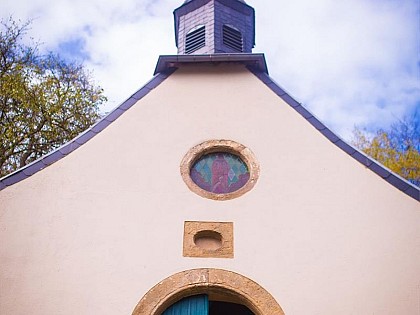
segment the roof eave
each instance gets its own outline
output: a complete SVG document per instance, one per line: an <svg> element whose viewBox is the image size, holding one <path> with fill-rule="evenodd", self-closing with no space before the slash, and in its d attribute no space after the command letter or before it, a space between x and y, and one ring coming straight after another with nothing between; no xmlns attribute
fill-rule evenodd
<svg viewBox="0 0 420 315"><path fill-rule="evenodd" d="M330 141L343 151L386 181L393 186L407 195L420 202L420 188L403 178L364 153L355 148L342 139L323 123L321 121L281 87L266 73L250 68L250 71L254 73L263 83L311 124L316 129L326 137Z"/></svg>
<svg viewBox="0 0 420 315"><path fill-rule="evenodd" d="M195 55L163 55L159 57L154 74L164 73L188 64L210 64L231 63L242 64L255 71L264 73L268 75L268 70L264 54L260 53L250 54L239 53L235 54L217 54Z"/></svg>
<svg viewBox="0 0 420 315"><path fill-rule="evenodd" d="M133 94L125 101L111 111L96 123L76 137L58 148L43 156L31 163L1 178L0 179L0 191L21 181L31 176L68 155L87 142L107 127L141 99L163 82L172 72L168 70L164 73L160 73L156 75L142 87Z"/></svg>

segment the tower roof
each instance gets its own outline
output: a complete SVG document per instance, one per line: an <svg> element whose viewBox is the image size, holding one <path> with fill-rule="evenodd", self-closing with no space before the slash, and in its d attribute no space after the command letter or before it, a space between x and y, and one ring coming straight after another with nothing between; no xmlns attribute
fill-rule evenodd
<svg viewBox="0 0 420 315"><path fill-rule="evenodd" d="M187 0L183 2L185 3L183 4L190 2L194 0ZM243 0L235 0L243 3L245 3L245 1Z"/></svg>
<svg viewBox="0 0 420 315"><path fill-rule="evenodd" d="M255 10L243 0L186 0L183 4L174 11L175 25L175 38L178 49L178 54L208 54L231 53L251 53L252 49L255 45Z"/></svg>

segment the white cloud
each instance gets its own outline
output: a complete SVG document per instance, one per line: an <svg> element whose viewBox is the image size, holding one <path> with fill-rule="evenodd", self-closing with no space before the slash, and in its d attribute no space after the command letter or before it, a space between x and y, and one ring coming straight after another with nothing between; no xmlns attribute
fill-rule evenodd
<svg viewBox="0 0 420 315"><path fill-rule="evenodd" d="M384 127L413 110L420 100L419 55L419 4L417 0L311 0L280 1L276 0L250 1L246 2L255 8L257 20L257 46L254 52L265 52L271 76L322 120L347 139L355 123L376 127ZM84 51L90 58L84 61L87 67L94 70L94 77L104 88L111 102L103 109L108 110L124 100L151 78L159 54L176 54L172 11L181 4L184 0L121 0L117 1L101 0L54 0L15 0L0 3L0 11L3 17L13 14L15 18L25 19L34 18L32 35L45 43L45 49L57 49L60 43L81 39L85 44Z"/></svg>
<svg viewBox="0 0 420 315"><path fill-rule="evenodd" d="M267 51L271 74L319 117L345 137L349 136L354 124L364 124L376 127L388 125L411 110L420 99L418 56L419 51L418 40L419 34L418 25L419 9L417 1L363 1L359 0L335 1L325 0L313 2L302 0L287 3L279 2L268 10L262 10L259 17L263 22L261 28L275 30L270 32L259 32L260 42L259 50Z"/></svg>

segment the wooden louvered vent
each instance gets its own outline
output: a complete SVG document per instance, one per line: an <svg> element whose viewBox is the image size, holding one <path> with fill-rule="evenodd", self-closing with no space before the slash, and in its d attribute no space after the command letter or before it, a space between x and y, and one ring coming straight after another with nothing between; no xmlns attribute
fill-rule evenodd
<svg viewBox="0 0 420 315"><path fill-rule="evenodd" d="M205 46L205 26L202 26L189 32L186 36L186 41L185 52L186 54L190 54L195 51Z"/></svg>
<svg viewBox="0 0 420 315"><path fill-rule="evenodd" d="M223 44L232 49L238 52L243 52L243 40L241 32L227 25L223 25Z"/></svg>

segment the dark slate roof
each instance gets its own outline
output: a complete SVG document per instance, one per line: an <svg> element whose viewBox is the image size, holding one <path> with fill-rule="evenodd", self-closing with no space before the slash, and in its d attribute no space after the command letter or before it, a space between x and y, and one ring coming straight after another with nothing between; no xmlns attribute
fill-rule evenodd
<svg viewBox="0 0 420 315"><path fill-rule="evenodd" d="M184 4L190 2L194 0L185 0L184 3ZM245 1L243 0L235 0L238 1L245 3Z"/></svg>
<svg viewBox="0 0 420 315"><path fill-rule="evenodd" d="M174 10L173 14L174 16L174 21L175 37L176 47L178 47L179 20L179 17L184 15L205 5L212 0L191 0L189 1L185 1L181 6ZM245 3L245 1L239 0L216 0L220 3L235 10L244 14L251 14L255 16L255 12L254 8ZM255 46L255 22L253 28L253 33L254 35L252 39L252 46Z"/></svg>
<svg viewBox="0 0 420 315"><path fill-rule="evenodd" d="M229 54L225 54L217 53L219 54L205 55L174 55L160 56L154 73L155 75L159 73L167 71L171 69L175 69L184 64L217 63L223 62L226 63L237 63L244 64L250 68L254 69L257 72L263 72L268 74L268 71L265 59L264 54L245 54L241 53Z"/></svg>
<svg viewBox="0 0 420 315"><path fill-rule="evenodd" d="M195 0L185 0L184 3L184 4L190 2ZM241 2L246 3L244 0L235 0Z"/></svg>
<svg viewBox="0 0 420 315"><path fill-rule="evenodd" d="M127 110L156 87L175 71L178 67L188 64L213 63L239 63L244 65L269 88L309 122L312 126L325 136L330 141L353 158L392 185L414 199L420 201L420 189L406 180L397 175L379 163L350 145L343 140L321 122L289 94L269 77L264 54L217 54L215 55L182 55L160 56L156 68L154 78L145 85L119 106L112 111L97 123L86 131L68 143L38 160L0 179L0 190L23 180L59 160L85 143L104 129Z"/></svg>

